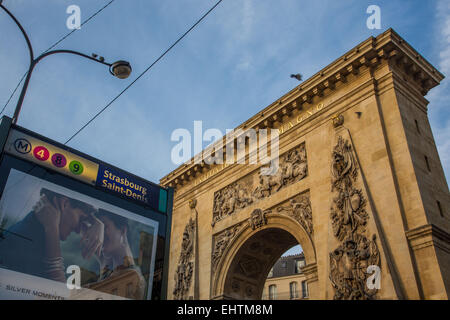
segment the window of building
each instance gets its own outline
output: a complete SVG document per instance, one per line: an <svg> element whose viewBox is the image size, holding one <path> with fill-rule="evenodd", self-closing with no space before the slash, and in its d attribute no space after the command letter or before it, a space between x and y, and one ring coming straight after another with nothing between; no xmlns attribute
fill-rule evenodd
<svg viewBox="0 0 450 320"><path fill-rule="evenodd" d="M308 288L307 283L306 281L302 281L302 296L303 298L307 298L308 296Z"/></svg>
<svg viewBox="0 0 450 320"><path fill-rule="evenodd" d="M128 298L132 298L133 296L133 285L132 283L128 283L126 289L126 297Z"/></svg>
<svg viewBox="0 0 450 320"><path fill-rule="evenodd" d="M416 129L419 134L420 134L420 130L419 125L417 120L415 120Z"/></svg>
<svg viewBox="0 0 450 320"><path fill-rule="evenodd" d="M439 211L441 217L444 217L444 215L442 207L440 202L438 201L437 200L437 204Z"/></svg>
<svg viewBox="0 0 450 320"><path fill-rule="evenodd" d="M290 299L293 299L298 298L298 295L297 282L291 282L290 285Z"/></svg>
<svg viewBox="0 0 450 320"><path fill-rule="evenodd" d="M287 266L286 261L284 261L281 263L281 267L283 268L286 268Z"/></svg>
<svg viewBox="0 0 450 320"><path fill-rule="evenodd" d="M301 259L297 259L299 260L295 260L295 269L294 267L295 271L293 272L297 273L301 273L301 268L305 266L305 260Z"/></svg>
<svg viewBox="0 0 450 320"><path fill-rule="evenodd" d="M277 294L276 285L270 285L269 288L269 300L275 300L277 296Z"/></svg>
<svg viewBox="0 0 450 320"><path fill-rule="evenodd" d="M425 156L425 160L428 171L431 172L431 170L429 160L427 156Z"/></svg>

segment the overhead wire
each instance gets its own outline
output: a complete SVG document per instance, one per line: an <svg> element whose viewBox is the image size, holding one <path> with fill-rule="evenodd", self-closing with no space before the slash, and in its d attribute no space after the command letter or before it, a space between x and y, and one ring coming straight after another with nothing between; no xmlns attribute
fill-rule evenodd
<svg viewBox="0 0 450 320"><path fill-rule="evenodd" d="M83 22L80 24L80 28L86 24L105 9L112 4L115 0L111 0L107 3L104 6L98 10ZM51 50L79 29L73 29L73 30L57 41L46 50L42 53L45 53ZM19 82L11 95L3 108L0 113L0 115L1 115L7 106L17 90L23 80L26 76L28 72L25 72L25 73L22 78ZM4 190L4 194L5 194L23 180L23 177L22 179L16 182L16 183ZM28 174L38 165L33 165L26 173Z"/></svg>
<svg viewBox="0 0 450 320"><path fill-rule="evenodd" d="M17 90L24 79L28 73L28 70L22 77L17 85L11 94L6 103L0 112L0 117L14 96ZM111 0L105 5L80 24L80 28L84 26L86 24L92 19L100 13L114 2L116 0ZM51 50L75 32L79 30L80 29L73 29L72 31L68 33L60 39L57 41L46 50L42 53L46 53Z"/></svg>
<svg viewBox="0 0 450 320"><path fill-rule="evenodd" d="M148 67L132 82L113 99L101 110L82 127L63 144L65 145L69 142L85 128L96 118L103 112L134 84L158 62L174 47L190 32L205 18L224 0L219 0L215 5L211 7L208 11L181 36L166 50ZM35 164L29 169L28 173L32 171L37 165ZM113 0L108 3L108 5L115 1ZM4 191L10 190L12 186L6 190Z"/></svg>
<svg viewBox="0 0 450 320"><path fill-rule="evenodd" d="M76 132L67 140L64 144L68 143L83 130L91 123L102 113L109 107L121 96L132 86L144 75L157 63L174 47L189 33L205 18L224 0L220 0L213 6L199 19L181 36L167 49L148 67L134 80L127 86L117 95L104 107L94 116Z"/></svg>

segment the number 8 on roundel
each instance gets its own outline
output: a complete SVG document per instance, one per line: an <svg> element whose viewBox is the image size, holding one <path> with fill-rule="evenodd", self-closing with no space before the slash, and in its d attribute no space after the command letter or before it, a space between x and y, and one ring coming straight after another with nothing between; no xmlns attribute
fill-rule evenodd
<svg viewBox="0 0 450 320"><path fill-rule="evenodd" d="M57 153L56 153L52 156L51 160L54 166L61 168L65 166L67 162L66 157L65 159L64 155Z"/></svg>

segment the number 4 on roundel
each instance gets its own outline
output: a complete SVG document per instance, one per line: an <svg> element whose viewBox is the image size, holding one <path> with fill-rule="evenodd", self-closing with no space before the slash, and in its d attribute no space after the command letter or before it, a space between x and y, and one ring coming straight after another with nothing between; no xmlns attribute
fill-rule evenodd
<svg viewBox="0 0 450 320"><path fill-rule="evenodd" d="M46 148L42 146L38 146L33 150L33 154L35 158L41 161L46 161L49 157L50 153L49 152Z"/></svg>

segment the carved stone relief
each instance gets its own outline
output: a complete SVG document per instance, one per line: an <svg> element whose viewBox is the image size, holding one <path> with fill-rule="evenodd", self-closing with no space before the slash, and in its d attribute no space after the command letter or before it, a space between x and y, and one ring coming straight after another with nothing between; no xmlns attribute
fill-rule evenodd
<svg viewBox="0 0 450 320"><path fill-rule="evenodd" d="M231 286L231 289L233 293L241 295L247 299L255 299L256 288L254 284L250 283L246 280L238 278L233 278Z"/></svg>
<svg viewBox="0 0 450 320"><path fill-rule="evenodd" d="M218 263L224 252L227 247L231 241L237 234L242 228L244 224L241 223L236 225L221 232L214 236L212 258L211 257L212 265L212 273L215 273Z"/></svg>
<svg viewBox="0 0 450 320"><path fill-rule="evenodd" d="M238 279L234 279L232 283L232 288L233 292L239 292L241 288L241 281Z"/></svg>
<svg viewBox="0 0 450 320"><path fill-rule="evenodd" d="M252 204L277 192L284 187L300 180L307 176L307 157L304 143L281 156L277 172L273 175L261 175L259 168L253 173L239 180L216 192L214 196L213 214L212 225L226 217Z"/></svg>
<svg viewBox="0 0 450 320"><path fill-rule="evenodd" d="M243 275L247 278L256 278L260 275L261 271L261 268L262 262L252 256L246 255L240 259L238 263L236 268L235 273Z"/></svg>
<svg viewBox="0 0 450 320"><path fill-rule="evenodd" d="M261 199L267 197L280 190L281 188L294 182L303 179L307 174L307 161L305 145L304 143L288 152L281 157L279 167L275 175L259 175L259 183L252 193L255 199Z"/></svg>
<svg viewBox="0 0 450 320"><path fill-rule="evenodd" d="M245 294L247 298L249 298L253 296L254 292L254 287L249 285L248 285L245 290Z"/></svg>
<svg viewBox="0 0 450 320"><path fill-rule="evenodd" d="M267 220L265 216L266 212L264 212L260 209L255 209L251 214L249 221L249 223L253 230L254 230L261 227L266 224L267 224Z"/></svg>
<svg viewBox="0 0 450 320"><path fill-rule="evenodd" d="M309 193L306 193L293 198L288 201L287 205L281 205L276 207L275 211L281 213L285 212L290 216L294 218L306 231L311 237L313 234L313 228L312 213Z"/></svg>
<svg viewBox="0 0 450 320"><path fill-rule="evenodd" d="M188 298L186 296L188 292L190 287L193 274L193 268L194 264L193 260L194 252L195 230L195 220L191 218L186 226L183 234L183 238L181 247L181 251L178 265L175 276L175 287L173 291L174 299L177 300L185 300Z"/></svg>
<svg viewBox="0 0 450 320"><path fill-rule="evenodd" d="M338 195L333 200L331 208L331 218L334 236L339 240L340 245L330 253L330 279L335 292L334 299L341 300L359 300L374 299L377 292L376 288L371 289L366 285L368 276L367 269L369 265L380 266L380 255L374 234L369 240L366 234L366 228L368 217L366 210L366 200L361 189L357 189L355 186L358 175L358 169L350 142L339 136L337 144L334 148L332 155L332 190Z"/></svg>

